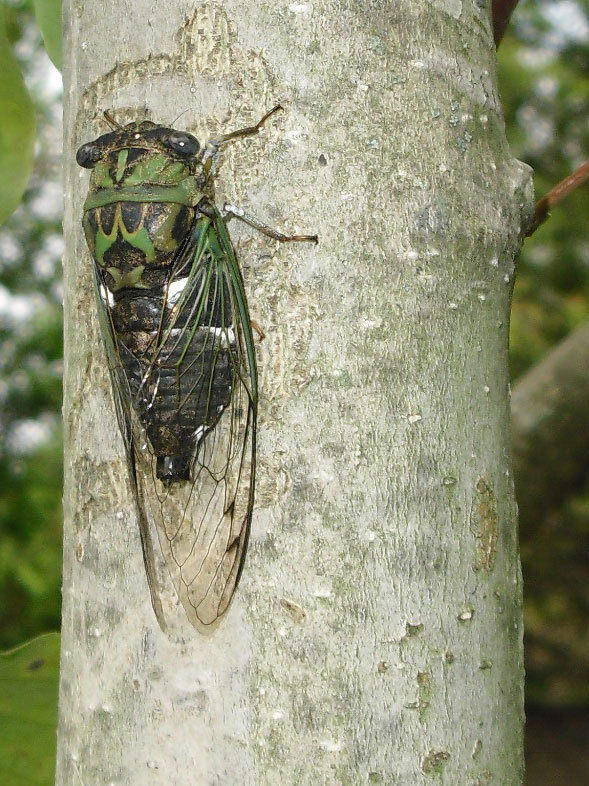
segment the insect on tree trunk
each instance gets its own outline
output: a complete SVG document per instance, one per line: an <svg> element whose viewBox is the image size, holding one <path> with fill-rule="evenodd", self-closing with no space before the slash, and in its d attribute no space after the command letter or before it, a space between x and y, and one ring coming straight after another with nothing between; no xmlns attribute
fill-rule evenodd
<svg viewBox="0 0 589 786"><path fill-rule="evenodd" d="M165 786L366 784L425 785L440 777L456 786L521 784L523 711L521 588L509 443L507 345L514 262L532 206L529 171L508 153L497 93L490 8L483 3L424 0L386 4L215 2L150 4L65 4L66 170L66 455L64 600L57 786L107 784ZM279 243L234 220L229 227L243 276L251 317L266 335L255 339L259 374L258 469L249 553L232 606L211 635L201 635L186 620L152 534L158 596L170 628L163 633L154 615L143 563L137 507L111 394L81 219L88 181L73 159L78 146L106 132L104 109L121 124L146 119L192 133L202 142L256 122L277 103L285 107L257 135L228 145L219 162L217 205L228 201L285 233L318 232L320 245Z"/></svg>

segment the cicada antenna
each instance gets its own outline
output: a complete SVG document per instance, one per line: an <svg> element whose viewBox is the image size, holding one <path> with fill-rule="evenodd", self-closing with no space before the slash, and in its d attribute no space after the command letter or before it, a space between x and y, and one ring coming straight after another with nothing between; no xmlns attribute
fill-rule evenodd
<svg viewBox="0 0 589 786"><path fill-rule="evenodd" d="M114 129L122 130L125 128L116 121L109 110L104 110L103 115L108 124Z"/></svg>
<svg viewBox="0 0 589 786"><path fill-rule="evenodd" d="M170 127L173 128L178 120L185 114L189 111L189 108L187 108L181 113L171 122Z"/></svg>

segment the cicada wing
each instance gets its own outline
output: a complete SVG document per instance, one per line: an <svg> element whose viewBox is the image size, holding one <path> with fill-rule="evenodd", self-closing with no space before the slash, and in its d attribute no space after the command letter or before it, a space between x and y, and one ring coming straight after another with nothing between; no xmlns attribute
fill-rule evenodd
<svg viewBox="0 0 589 786"><path fill-rule="evenodd" d="M192 466L193 479L184 483L164 484L155 476L155 462L152 456L145 456L145 470L138 473L139 494L148 516L156 522L162 551L177 593L191 623L202 632L211 632L228 608L239 579L248 539L253 499L255 463L255 410L245 402L246 415L232 402L216 427L202 438Z"/></svg>
<svg viewBox="0 0 589 786"><path fill-rule="evenodd" d="M133 406L133 399L128 379L119 351L119 345L112 316L109 293L101 271L94 262L94 285L100 329L106 354L116 415L126 454L131 492L134 498L140 531L143 557L153 608L161 628L167 628L161 601L161 584L159 580L150 525L140 500L136 464L136 454L139 446L145 444L146 437L138 415Z"/></svg>
<svg viewBox="0 0 589 786"><path fill-rule="evenodd" d="M228 607L240 577L249 533L254 497L257 397L257 377L254 345L245 293L239 268L221 216L217 212L212 220L196 220L190 237L172 262L166 290L147 305L147 316L139 328L121 324L121 310L106 285L105 274L95 263L95 275L101 328L107 353L117 416L129 462L131 487L136 499L145 564L154 610L162 629L168 628L163 611L163 588L151 534L157 530L161 551L178 596L191 623L202 632L212 631ZM192 447L188 457L188 479L160 479L158 469L163 450L160 443L181 443L185 435ZM134 296L149 298L151 294L140 292ZM134 307L130 313L136 317L138 309Z"/></svg>
<svg viewBox="0 0 589 786"><path fill-rule="evenodd" d="M211 632L227 609L239 580L248 539L253 505L255 473L257 386L254 344L241 274L221 218L218 214L203 238L188 247L174 267L168 288L169 293L176 291L175 282L184 282L181 294L173 305L164 302L163 310L170 316L163 319L158 344L153 350L152 363L154 370L165 353L178 358L176 387L179 392L167 425L173 430L175 423L186 422L185 414L196 400L203 420L192 424L197 438L190 462L190 479L169 481L158 479L158 460L149 441L134 441L140 503L147 516L157 527L161 548L178 596L191 623L201 632ZM186 255L193 254L188 271ZM173 353L169 354L171 337L174 341Z"/></svg>

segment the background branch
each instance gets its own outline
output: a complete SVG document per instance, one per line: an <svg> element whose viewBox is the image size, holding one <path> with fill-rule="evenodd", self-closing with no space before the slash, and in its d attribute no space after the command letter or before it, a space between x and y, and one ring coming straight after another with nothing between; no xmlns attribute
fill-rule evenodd
<svg viewBox="0 0 589 786"><path fill-rule="evenodd" d="M580 487L586 476L589 459L589 409L587 405L589 398L589 322L585 324L570 335L518 381L513 391L512 410L513 455L517 497L520 511L520 525L524 533L532 529L547 510L560 504L568 494Z"/></svg>

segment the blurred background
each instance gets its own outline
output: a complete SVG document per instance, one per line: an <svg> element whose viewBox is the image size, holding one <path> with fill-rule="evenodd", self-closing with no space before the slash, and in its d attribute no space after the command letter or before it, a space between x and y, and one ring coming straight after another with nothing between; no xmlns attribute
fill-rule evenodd
<svg viewBox="0 0 589 786"><path fill-rule="evenodd" d="M530 786L586 786L589 778L589 219L586 183L569 196L527 242L517 268L511 331L511 365L514 408L514 448L525 592L527 699L527 781ZM60 75L47 56L30 1L10 0L7 4L7 32L34 104L37 126L34 170L20 205L0 231L0 650L10 649L44 632L60 630L62 441L60 420L62 367L61 260L63 245L61 230L62 200L60 179L62 91ZM509 139L515 156L533 167L538 198L589 158L589 6L587 0L521 1L498 50L500 82Z"/></svg>

